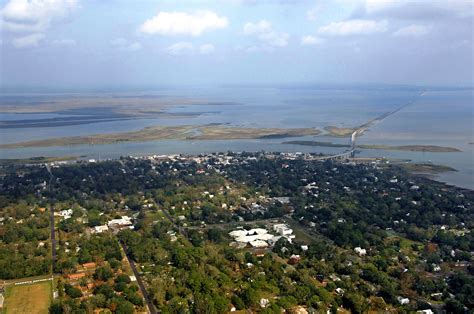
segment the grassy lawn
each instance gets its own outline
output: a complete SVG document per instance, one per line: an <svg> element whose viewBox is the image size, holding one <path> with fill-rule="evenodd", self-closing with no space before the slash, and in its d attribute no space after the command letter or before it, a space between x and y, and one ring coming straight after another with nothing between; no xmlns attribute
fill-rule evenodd
<svg viewBox="0 0 474 314"><path fill-rule="evenodd" d="M5 295L5 300L3 313L48 313L48 309L52 298L52 285L51 281L42 282L33 284L17 285L11 285L7 287Z"/></svg>

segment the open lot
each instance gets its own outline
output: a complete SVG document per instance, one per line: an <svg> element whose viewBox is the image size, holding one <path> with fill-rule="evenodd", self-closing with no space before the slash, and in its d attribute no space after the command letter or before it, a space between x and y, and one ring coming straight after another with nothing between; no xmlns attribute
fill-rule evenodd
<svg viewBox="0 0 474 314"><path fill-rule="evenodd" d="M30 314L37 313L48 313L48 309L51 302L52 296L51 281L41 282L32 284L18 285L11 285L6 288L4 308L2 313L26 313Z"/></svg>

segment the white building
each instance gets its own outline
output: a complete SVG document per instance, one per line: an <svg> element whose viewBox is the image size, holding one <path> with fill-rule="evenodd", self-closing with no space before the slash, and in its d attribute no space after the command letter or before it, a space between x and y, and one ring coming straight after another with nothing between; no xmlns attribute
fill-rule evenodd
<svg viewBox="0 0 474 314"><path fill-rule="evenodd" d="M66 209L68 210L63 210L58 213L58 215L64 219L68 219L72 217L73 211L72 209Z"/></svg>
<svg viewBox="0 0 474 314"><path fill-rule="evenodd" d="M248 232L247 230L234 230L229 233L230 236L235 238L239 237L246 236Z"/></svg>
<svg viewBox="0 0 474 314"><path fill-rule="evenodd" d="M287 235L291 235L293 232L293 230L289 228L286 224L276 224L274 225L273 226L273 230L279 234L283 236Z"/></svg>
<svg viewBox="0 0 474 314"><path fill-rule="evenodd" d="M250 245L255 248L263 248L268 247L268 243L262 240L255 240L251 242L250 241Z"/></svg>
<svg viewBox="0 0 474 314"><path fill-rule="evenodd" d="M108 222L108 226L110 227L114 226L116 227L131 226L132 224L131 217L125 216L120 217L122 218L117 219L113 219Z"/></svg>
<svg viewBox="0 0 474 314"><path fill-rule="evenodd" d="M248 234L252 235L253 234L266 234L269 232L265 229L261 228L256 228L248 230Z"/></svg>
<svg viewBox="0 0 474 314"><path fill-rule="evenodd" d="M355 249L354 247L354 251L360 256L365 256L367 252L365 251L367 250L360 247L356 247Z"/></svg>
<svg viewBox="0 0 474 314"><path fill-rule="evenodd" d="M428 309L424 310L420 310L415 313L426 314L434 314L434 313L431 309Z"/></svg>
<svg viewBox="0 0 474 314"><path fill-rule="evenodd" d="M397 299L401 305L404 305L409 303L411 301L407 298L404 298L400 296L398 297L397 298Z"/></svg>
<svg viewBox="0 0 474 314"><path fill-rule="evenodd" d="M100 226L95 226L91 231L91 233L95 234L98 233L102 233L108 231L109 229L107 225L98 225Z"/></svg>
<svg viewBox="0 0 474 314"><path fill-rule="evenodd" d="M260 301L260 306L263 308L267 307L269 304L270 303L268 299L262 298Z"/></svg>

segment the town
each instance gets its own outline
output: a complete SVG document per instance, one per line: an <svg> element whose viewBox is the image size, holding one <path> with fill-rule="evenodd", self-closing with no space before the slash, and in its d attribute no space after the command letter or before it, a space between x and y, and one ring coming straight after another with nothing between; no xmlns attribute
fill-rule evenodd
<svg viewBox="0 0 474 314"><path fill-rule="evenodd" d="M4 280L0 302L6 309L16 302L22 288L29 285L42 293L50 313L92 312L103 309L116 313L149 312L153 313L200 312L226 313L250 310L263 313L369 312L407 312L436 313L444 311L460 313L472 310L474 279L472 272L474 193L410 174L397 165L381 159L320 160L321 155L297 153L242 153L227 152L193 156L173 155L130 157L104 161L90 160L28 165L6 165L1 168L3 178L0 191L0 278Z"/></svg>

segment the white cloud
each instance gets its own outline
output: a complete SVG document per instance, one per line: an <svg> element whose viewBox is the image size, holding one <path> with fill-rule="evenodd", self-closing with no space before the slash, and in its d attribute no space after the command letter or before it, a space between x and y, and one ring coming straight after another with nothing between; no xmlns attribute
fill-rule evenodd
<svg viewBox="0 0 474 314"><path fill-rule="evenodd" d="M210 54L214 52L215 50L215 49L214 45L210 44L204 44L199 47L199 52L202 54Z"/></svg>
<svg viewBox="0 0 474 314"><path fill-rule="evenodd" d="M307 36L303 36L301 39L301 45L314 45L321 44L324 40L318 37L309 35Z"/></svg>
<svg viewBox="0 0 474 314"><path fill-rule="evenodd" d="M224 28L228 26L228 21L226 17L220 16L211 11L205 10L200 10L191 14L183 12L160 12L155 16L147 20L141 25L139 29L142 33L149 34L172 35L184 35L199 36L203 34L204 32L215 29Z"/></svg>
<svg viewBox="0 0 474 314"><path fill-rule="evenodd" d="M172 55L182 55L193 52L194 50L194 46L192 43L188 42L178 42L166 48L166 52Z"/></svg>
<svg viewBox="0 0 474 314"><path fill-rule="evenodd" d="M320 27L318 30L319 33L325 35L336 35L340 36L349 35L364 35L378 33L384 33L387 29L387 21L385 20L380 21L360 19L355 19L339 22L333 22L325 26Z"/></svg>
<svg viewBox="0 0 474 314"><path fill-rule="evenodd" d="M142 47L142 46L139 42L135 42L131 43L127 40L123 38L117 38L112 40L111 39L110 43L112 46L117 47L121 50L124 51L129 51L131 52L140 50Z"/></svg>
<svg viewBox="0 0 474 314"><path fill-rule="evenodd" d="M57 46L74 46L76 45L76 41L72 39L59 39L51 41L51 44Z"/></svg>
<svg viewBox="0 0 474 314"><path fill-rule="evenodd" d="M289 36L287 33L274 31L271 23L265 20L262 20L257 23L246 23L243 28L243 34L250 36L255 36L260 41L263 46L262 47L254 46L258 49L252 49L253 51L262 50L268 50L268 48L277 47L283 47L288 45Z"/></svg>
<svg viewBox="0 0 474 314"><path fill-rule="evenodd" d="M1 20L0 23L5 30L13 32L38 33L47 30L50 26L52 22L61 20L68 16L77 6L78 0L10 0L0 11Z"/></svg>
<svg viewBox="0 0 474 314"><path fill-rule="evenodd" d="M258 34L272 31L272 28L271 23L265 20L262 20L257 23L253 23L249 22L245 24L243 30L245 35Z"/></svg>
<svg viewBox="0 0 474 314"><path fill-rule="evenodd" d="M427 26L421 25L414 24L407 26L399 29L392 34L395 36L411 36L415 37L422 36L430 32L431 28Z"/></svg>
<svg viewBox="0 0 474 314"><path fill-rule="evenodd" d="M45 35L41 33L35 33L21 37L16 38L12 40L12 43L15 48L19 48L34 47L38 45L41 40L45 37Z"/></svg>

